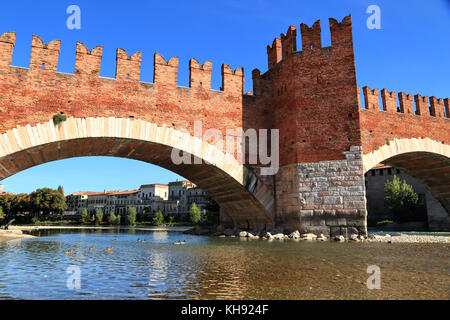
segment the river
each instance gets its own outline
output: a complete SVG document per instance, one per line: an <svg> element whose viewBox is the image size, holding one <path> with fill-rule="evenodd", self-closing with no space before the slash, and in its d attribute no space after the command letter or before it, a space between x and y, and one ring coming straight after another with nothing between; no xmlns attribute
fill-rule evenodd
<svg viewBox="0 0 450 320"><path fill-rule="evenodd" d="M359 243L309 242L248 240L185 235L177 231L119 230L62 230L39 230L39 237L0 243L0 299L63 299L281 299L449 299L450 285L450 244L399 243ZM367 286L368 267L374 265L380 268L381 288L369 290ZM79 269L80 289L74 283L71 271ZM186 240L186 245L173 245L174 241ZM112 251L105 250L113 245ZM74 254L66 255L71 249Z"/></svg>

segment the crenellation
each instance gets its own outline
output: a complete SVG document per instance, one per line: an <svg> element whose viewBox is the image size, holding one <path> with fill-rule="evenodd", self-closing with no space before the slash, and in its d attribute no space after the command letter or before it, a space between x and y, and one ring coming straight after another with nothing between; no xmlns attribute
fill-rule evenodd
<svg viewBox="0 0 450 320"><path fill-rule="evenodd" d="M212 61L207 61L202 65L195 59L191 59L189 63L189 70L190 74L189 81L189 87L194 88L211 89L211 83Z"/></svg>
<svg viewBox="0 0 450 320"><path fill-rule="evenodd" d="M269 70L271 69L278 63L282 60L282 50L281 39L277 38L273 40L273 42L272 46L267 46L268 62L268 66Z"/></svg>
<svg viewBox="0 0 450 320"><path fill-rule="evenodd" d="M137 52L130 56L126 52L124 49L118 48L116 54L116 80L133 81L140 81L140 77L142 56L142 52Z"/></svg>
<svg viewBox="0 0 450 320"><path fill-rule="evenodd" d="M56 72L57 70L61 41L59 40L53 40L46 45L39 36L33 35L32 42L32 46L30 62L30 70L43 70L47 71Z"/></svg>
<svg viewBox="0 0 450 320"><path fill-rule="evenodd" d="M353 47L352 24L352 19L350 14L344 18L340 23L334 18L330 18L329 20L331 35L331 43L332 47L337 49L339 48L343 49L347 49L353 51Z"/></svg>
<svg viewBox="0 0 450 320"><path fill-rule="evenodd" d="M318 20L310 27L303 23L300 25L302 41L302 50L305 51L318 49L322 48L321 35L321 24L320 20Z"/></svg>
<svg viewBox="0 0 450 320"><path fill-rule="evenodd" d="M178 75L179 57L173 57L167 62L163 56L155 52L154 59L154 81L153 81L155 85L163 85L176 87L178 80Z"/></svg>
<svg viewBox="0 0 450 320"><path fill-rule="evenodd" d="M368 110L373 110L378 111L379 109L379 91L377 88L372 90L370 87L366 86L364 87L363 88L363 92L365 99L365 108Z"/></svg>
<svg viewBox="0 0 450 320"><path fill-rule="evenodd" d="M221 89L222 91L236 95L242 95L244 91L244 68L240 67L233 71L229 65L223 64L221 69L222 73L222 85Z"/></svg>
<svg viewBox="0 0 450 320"><path fill-rule="evenodd" d="M394 91L390 92L386 89L382 89L381 94L383 106L383 110L387 112L393 113L397 113L397 109L396 92Z"/></svg>
<svg viewBox="0 0 450 320"><path fill-rule="evenodd" d="M430 115L435 117L442 118L444 117L444 102L442 98L439 99L433 96L431 97L430 98Z"/></svg>
<svg viewBox="0 0 450 320"><path fill-rule="evenodd" d="M398 95L400 105L400 109L401 113L414 115L414 102L413 97L411 94L407 94L403 92L400 92Z"/></svg>
<svg viewBox="0 0 450 320"><path fill-rule="evenodd" d="M98 46L89 51L86 45L81 42L77 42L76 51L75 74L78 75L87 75L100 76L100 70L103 51L103 46Z"/></svg>
<svg viewBox="0 0 450 320"><path fill-rule="evenodd" d="M288 58L293 52L297 51L297 41L296 37L297 33L296 28L295 26L290 26L286 34L281 34L282 57L282 61Z"/></svg>
<svg viewBox="0 0 450 320"><path fill-rule="evenodd" d="M418 94L414 96L416 104L416 114L418 115L427 116L425 115L430 115L430 110L429 106L428 97L426 96L423 97L419 94Z"/></svg>
<svg viewBox="0 0 450 320"><path fill-rule="evenodd" d="M11 64L13 52L15 46L16 36L15 32L7 32L0 36L0 69L4 69L8 68Z"/></svg>

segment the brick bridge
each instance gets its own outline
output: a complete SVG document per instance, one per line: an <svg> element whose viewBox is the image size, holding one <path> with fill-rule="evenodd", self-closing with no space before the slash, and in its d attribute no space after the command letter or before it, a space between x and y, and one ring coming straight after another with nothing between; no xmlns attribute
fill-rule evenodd
<svg viewBox="0 0 450 320"><path fill-rule="evenodd" d="M191 180L207 192L221 205L223 222L232 224L236 227L258 229L274 226L326 234L366 233L366 209L364 173L380 162L401 168L424 183L439 201L448 214L450 210L450 124L449 100L399 93L399 108L395 92L381 91L383 110L379 106L379 91L363 88L365 100L362 104L356 78L351 17L346 17L340 23L330 18L331 47L322 47L320 20L311 27L300 25L302 50L297 50L296 28L292 26L268 47L268 71L263 74L258 70L252 71L254 93L244 93L243 68L233 70L227 65L222 65L222 85L219 91L211 89L212 64L208 61L201 65L193 58L189 65L189 88L177 86L178 57L167 61L159 54L154 55L154 81L150 83L140 81L141 52L129 55L122 49L117 50L116 79L99 77L103 47L97 47L89 51L84 44L77 42L75 74L57 73L60 43L57 39L47 44L33 35L30 68L10 66L16 37L12 31L0 36L0 180L39 164L66 158L85 156L113 156L140 160L161 166ZM226 153L210 141L197 136L194 131L194 121L202 121L203 130L216 128L226 137L227 129L279 129L280 169L275 176L259 176L257 168L243 165L235 153ZM174 164L170 157L174 147L206 161L201 164ZM56 126L52 121L53 115L63 113L69 118Z"/></svg>

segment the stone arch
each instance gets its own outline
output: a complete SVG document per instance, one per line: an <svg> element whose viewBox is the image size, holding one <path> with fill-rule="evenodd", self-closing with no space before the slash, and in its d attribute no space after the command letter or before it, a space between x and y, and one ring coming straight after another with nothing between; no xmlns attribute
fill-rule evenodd
<svg viewBox="0 0 450 320"><path fill-rule="evenodd" d="M450 145L445 144L428 138L422 139L413 138L409 139L396 139L377 149L363 156L364 174L378 164L383 163L403 170L426 186L434 197L439 201L443 208L442 213L438 213L443 229L450 229Z"/></svg>
<svg viewBox="0 0 450 320"><path fill-rule="evenodd" d="M245 166L239 163L233 155L225 153L214 146L186 132L136 119L124 118L78 118L70 117L65 121L55 126L52 121L34 125L18 126L0 135L0 179L3 179L28 168L52 161L75 157L90 156L112 156L139 160L157 165L174 172L192 181L214 198L231 219L235 227L246 226L249 220L252 228L259 228L273 225L273 200L268 197L268 192L261 192L261 188L254 190L247 190L248 174ZM182 151L201 160L201 164L176 164L170 159L174 148Z"/></svg>

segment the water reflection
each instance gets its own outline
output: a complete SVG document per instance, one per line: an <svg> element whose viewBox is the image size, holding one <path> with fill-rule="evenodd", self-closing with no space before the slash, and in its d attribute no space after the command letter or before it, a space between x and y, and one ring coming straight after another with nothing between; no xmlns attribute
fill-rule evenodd
<svg viewBox="0 0 450 320"><path fill-rule="evenodd" d="M448 299L450 283L449 244L435 244L331 243L242 241L238 239L199 237L168 231L148 232L137 228L133 230L39 230L42 237L12 241L0 245L0 299L263 299ZM382 290L367 290L367 265L379 265L382 273ZM81 290L69 290L65 284L69 275L65 272L69 266L79 266L81 270ZM174 241L187 240L186 246L173 245ZM72 256L64 253L69 250L73 250Z"/></svg>

